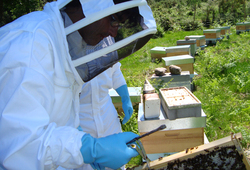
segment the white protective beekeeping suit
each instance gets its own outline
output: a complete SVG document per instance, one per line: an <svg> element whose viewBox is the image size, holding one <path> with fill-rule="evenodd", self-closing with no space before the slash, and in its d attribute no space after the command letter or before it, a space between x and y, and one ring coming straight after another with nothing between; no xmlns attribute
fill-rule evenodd
<svg viewBox="0 0 250 170"><path fill-rule="evenodd" d="M55 169L59 166L66 168L79 168L83 163L83 156L79 149L83 148L81 140L85 133L76 129L79 125L79 96L83 83L84 75L92 78L97 75L92 76L87 73L79 75L79 71L76 67L80 66L87 62L121 48L122 45L135 40L121 41L121 43L86 56L87 61L72 60L68 50L68 43L65 36L71 32L71 28L65 30L63 21L59 9L65 5L67 0L60 0L46 4L43 11L35 12L26 15L7 25L0 28L0 115L0 169ZM114 4L101 0L81 0L87 3L82 3L83 11L92 4L93 8L88 9L95 12L106 10L108 16ZM86 23L80 25L88 24L99 19L92 13L87 10L85 14L93 14L93 18L88 15L83 21ZM155 33L155 23L153 22L153 30L148 29L139 34L139 38ZM77 29L82 28L76 24ZM105 17L102 12L100 16ZM97 11L95 5L99 7Z"/></svg>
<svg viewBox="0 0 250 170"><path fill-rule="evenodd" d="M94 137L98 138L107 136L116 133L122 132L120 123L120 119L118 118L118 114L115 108L109 95L109 89L113 88L116 89L122 85L126 84L125 80L120 69L121 63L117 63L111 67L88 82L84 84L81 91L80 100L80 125L83 131L90 134ZM78 32L75 32L67 36L69 46L69 50L70 54L76 58L83 56L99 49L104 48L114 43L114 37L107 37L95 46L90 46L85 43ZM72 22L66 13L62 12L63 17L64 21L66 27L72 24ZM89 164L85 164L79 169L93 169ZM118 55L116 51L113 55Z"/></svg>
<svg viewBox="0 0 250 170"><path fill-rule="evenodd" d="M58 2L53 2L45 5L44 10L28 14L5 26L0 29L0 107L0 168L5 169L17 169L22 170L33 169L54 169L59 165L68 168L76 168L83 164L83 159L80 150L82 145L81 138L84 134L76 129L79 125L79 95L83 82L75 69L68 51L68 47L62 19L58 7Z"/></svg>

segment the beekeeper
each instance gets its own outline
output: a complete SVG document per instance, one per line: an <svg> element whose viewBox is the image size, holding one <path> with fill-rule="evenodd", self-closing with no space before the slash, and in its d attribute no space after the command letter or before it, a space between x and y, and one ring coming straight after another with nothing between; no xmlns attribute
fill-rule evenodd
<svg viewBox="0 0 250 170"><path fill-rule="evenodd" d="M119 5L114 5L113 1L87 0L81 0L81 8L84 12L80 12L74 14L76 19L72 27L64 28L64 24L60 10L64 10L64 6L69 2L65 0L59 0L46 4L43 11L34 12L19 18L13 22L0 28L0 115L0 154L0 169L55 169L59 166L66 168L78 168L84 163L89 164L96 169L102 169L105 167L116 169L127 163L131 158L139 154L125 144L138 135L131 132L120 133L101 138L96 138L87 133L76 129L79 125L79 96L83 83L90 80L125 57L141 48L155 32L155 23L150 13L149 20L143 17L145 22L141 23L143 30L134 36L129 37L103 49L80 58L75 59L70 56L66 35L70 34L77 30L87 44L94 45L98 44L102 39L111 35L113 31L110 24L112 17L110 12L121 13L117 10L123 6ZM127 48L123 56L121 55L111 57L107 64L106 55L123 47L132 47L129 53ZM91 63L91 60L103 57L105 62ZM126 4L132 4L132 8L138 2ZM71 9L70 5L65 8Z"/></svg>
<svg viewBox="0 0 250 170"><path fill-rule="evenodd" d="M133 112L133 108L130 99L126 82L120 69L121 64L118 62L111 67L83 85L81 92L80 99L80 125L82 129L85 133L89 133L93 137L98 138L122 132L120 121L116 110L109 95L109 89L114 88L122 98L124 114L123 125L127 122L131 116ZM109 36L100 41L97 45L93 46L87 44L80 36L79 32L75 32L67 36L67 40L69 45L69 52L72 58L78 58L90 53L106 47L110 45L114 44L115 41L113 37L115 37L119 26L119 24L111 24L112 31L111 36ZM72 20L75 20L64 11L61 11L64 20L65 28L73 24ZM118 55L116 51L107 54L106 59L107 58ZM92 169L92 167L88 164L84 164L80 169ZM88 63L89 64L93 63L98 62L99 58Z"/></svg>
<svg viewBox="0 0 250 170"><path fill-rule="evenodd" d="M94 137L100 138L108 135L121 132L121 127L117 112L115 108L109 95L109 89L114 88L121 97L122 99L124 114L123 125L127 122L131 116L133 112L133 108L130 99L126 82L120 69L121 64L118 62L111 67L83 85L81 92L80 99L80 125L84 131L90 134ZM69 45L69 50L71 57L78 58L90 53L114 44L115 42L114 38L118 29L119 24L115 25L111 25L112 32L111 36L109 36L100 41L97 45L93 46L86 44L77 31L67 36L67 40ZM62 14L64 21L66 27L72 25L72 20L65 11L62 11ZM117 51L115 51L106 55L107 61L110 57L114 56L118 57ZM99 58L88 63L89 64L93 63L98 62Z"/></svg>

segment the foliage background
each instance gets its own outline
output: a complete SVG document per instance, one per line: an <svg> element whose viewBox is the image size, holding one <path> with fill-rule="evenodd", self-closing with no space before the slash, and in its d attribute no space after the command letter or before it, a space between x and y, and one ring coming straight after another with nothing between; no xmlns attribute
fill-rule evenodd
<svg viewBox="0 0 250 170"><path fill-rule="evenodd" d="M207 116L207 125L205 132L210 142L211 141L230 135L231 132L241 132L243 136L242 143L245 149L249 149L250 143L250 76L250 68L249 64L250 60L250 33L243 33L236 36L235 27L236 22L250 21L250 1L246 0L147 0L152 10L157 23L158 33L142 49L121 61L122 65L122 71L127 82L128 86L143 87L144 81L152 75L156 67L162 67L164 63L151 63L150 50L156 46L175 46L177 40L184 39L185 36L192 35L203 35L202 29L211 28L222 26L231 26L232 34L229 39L225 39L214 46L209 46L203 51L199 51L195 58L195 70L199 75L194 81L196 85L197 89L194 93L202 103L202 107ZM23 15L33 11L42 9L47 0L0 0L0 27ZM137 121L137 109L135 106L133 116L127 124L122 126L124 131L132 131L138 134ZM131 161L132 166L142 163L140 158Z"/></svg>
<svg viewBox="0 0 250 170"><path fill-rule="evenodd" d="M190 30L201 29L205 26L208 27L212 24L216 22L222 25L233 25L237 22L241 21L246 20L250 12L250 2L247 0L147 0L149 5L153 12L158 25L158 29L163 31L180 30ZM0 27L10 22L23 15L36 10L42 10L45 3L54 0L0 0Z"/></svg>

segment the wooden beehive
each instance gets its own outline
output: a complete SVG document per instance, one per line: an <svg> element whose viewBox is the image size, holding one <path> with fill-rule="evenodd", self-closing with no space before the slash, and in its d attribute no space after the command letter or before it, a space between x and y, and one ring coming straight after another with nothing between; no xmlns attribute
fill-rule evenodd
<svg viewBox="0 0 250 170"><path fill-rule="evenodd" d="M191 39L195 39L196 40L196 44L197 48L200 47L204 47L206 44L205 35L189 35L191 36L187 36Z"/></svg>
<svg viewBox="0 0 250 170"><path fill-rule="evenodd" d="M206 29L208 30L203 30L203 34L204 34L206 39L215 39L220 38L221 34L221 30L219 29Z"/></svg>
<svg viewBox="0 0 250 170"><path fill-rule="evenodd" d="M150 50L151 56L151 60L154 61L156 59L160 59L161 61L162 57L166 57L167 56L166 53L166 48L164 47L155 47Z"/></svg>
<svg viewBox="0 0 250 170"><path fill-rule="evenodd" d="M140 102L138 112L138 130L141 136L142 135L152 130L157 128L161 125L164 124L167 126L165 130L159 131L141 139L141 141L145 149L147 154L165 153L174 152L178 152L190 147L193 147L199 145L204 144L204 128L206 125L206 116L203 111L201 117L192 117L182 118L174 120L169 120L166 115L163 108L161 106L160 115L158 119L150 120L146 120L144 116L143 108L143 104Z"/></svg>
<svg viewBox="0 0 250 170"><path fill-rule="evenodd" d="M149 162L150 169L159 170L166 170L175 169L179 170L186 169L214 169L223 170L221 169L230 170L237 170L235 169L244 170L250 170L250 164L244 153L239 141L242 137L241 133L237 133L227 137L211 142L207 144L201 145L186 149L181 152L168 156L159 158L156 160ZM130 169L136 170L147 169L147 164L142 164L141 166L135 167Z"/></svg>
<svg viewBox="0 0 250 170"><path fill-rule="evenodd" d="M159 90L159 94L163 108L168 117L168 119L173 120L178 118L195 117L201 117L201 103L191 91L185 87L175 87L171 88L164 88Z"/></svg>
<svg viewBox="0 0 250 170"><path fill-rule="evenodd" d="M175 65L181 67L182 71L188 71L191 73L189 74L194 74L194 69L193 65L194 61L194 57L193 57L189 55L178 55L180 56L176 56L166 57L162 58L165 62L166 67L168 72L169 72L169 66L171 65Z"/></svg>
<svg viewBox="0 0 250 170"><path fill-rule="evenodd" d="M166 49L166 57L174 56L183 55L190 55L191 50L190 45L183 45L179 46L173 46L164 48Z"/></svg>
<svg viewBox="0 0 250 170"><path fill-rule="evenodd" d="M220 29L221 31L221 35L225 35L230 34L230 26L227 26L223 27L219 27L215 29Z"/></svg>
<svg viewBox="0 0 250 170"><path fill-rule="evenodd" d="M178 40L177 42L177 46L182 45L190 45L190 48L191 56L195 56L197 46L196 45L196 39L191 39L187 40Z"/></svg>
<svg viewBox="0 0 250 170"><path fill-rule="evenodd" d="M237 33L242 32L249 31L250 29L250 22L239 22L241 23L236 23L236 31Z"/></svg>

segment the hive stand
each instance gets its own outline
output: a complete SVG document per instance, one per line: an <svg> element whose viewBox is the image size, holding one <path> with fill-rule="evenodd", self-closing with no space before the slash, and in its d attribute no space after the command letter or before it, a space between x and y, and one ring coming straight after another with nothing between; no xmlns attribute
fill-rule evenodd
<svg viewBox="0 0 250 170"><path fill-rule="evenodd" d="M203 30L203 34L205 35L206 43L206 44L210 44L214 45L218 42L216 41L220 41L222 39L221 34L221 30L219 29L206 29L208 30Z"/></svg>
<svg viewBox="0 0 250 170"><path fill-rule="evenodd" d="M230 26L227 26L223 27L219 27L214 29L220 29L221 30L221 34L222 38L225 38L225 36L228 40L230 35L231 35L230 30Z"/></svg>
<svg viewBox="0 0 250 170"><path fill-rule="evenodd" d="M186 55L184 54L190 55L191 50L190 45L181 45L183 46L178 46L162 47L155 47L150 50L151 56L151 61L154 62L156 61L154 60L159 60L161 61L163 57L175 56L180 55Z"/></svg>
<svg viewBox="0 0 250 170"><path fill-rule="evenodd" d="M239 22L241 23L236 23L236 33L237 35L241 33L241 32L245 32L250 30L250 22Z"/></svg>
<svg viewBox="0 0 250 170"><path fill-rule="evenodd" d="M177 42L177 46L182 45L190 45L191 55L192 56L194 57L195 55L197 46L196 45L196 39L190 39L188 40L178 40Z"/></svg>

